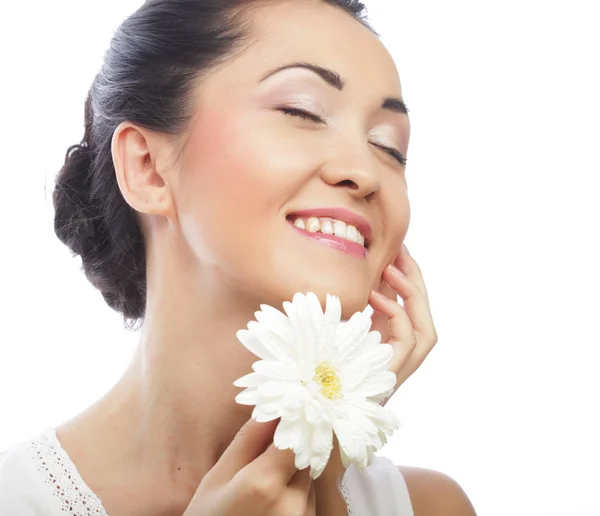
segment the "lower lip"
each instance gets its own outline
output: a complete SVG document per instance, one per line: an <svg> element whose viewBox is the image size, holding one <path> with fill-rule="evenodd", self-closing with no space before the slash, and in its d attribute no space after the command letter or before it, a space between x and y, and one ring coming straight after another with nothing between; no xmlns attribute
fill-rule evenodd
<svg viewBox="0 0 600 516"><path fill-rule="evenodd" d="M321 233L312 233L298 228L292 224L288 223L292 229L305 236L320 243L349 254L356 257L364 259L367 255L367 251L365 247L361 245L333 235L328 235Z"/></svg>

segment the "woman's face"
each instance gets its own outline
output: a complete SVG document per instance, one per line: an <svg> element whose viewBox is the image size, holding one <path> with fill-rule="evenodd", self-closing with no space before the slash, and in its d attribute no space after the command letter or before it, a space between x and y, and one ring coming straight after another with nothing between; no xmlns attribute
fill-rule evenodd
<svg viewBox="0 0 600 516"><path fill-rule="evenodd" d="M397 157L406 157L409 140L409 120L400 103L386 98L403 99L400 82L394 61L375 35L341 9L316 0L271 3L254 11L256 43L212 73L197 90L197 113L190 125L187 145L182 158L183 168L175 194L180 224L184 235L203 268L210 268L223 288L234 286L269 304L279 304L299 292L313 291L323 300L327 293L340 296L345 318L366 305L370 288L378 287L383 268L393 260L408 229L410 212L404 166ZM292 66L274 73L275 69L300 62L330 70L326 73Z"/></svg>

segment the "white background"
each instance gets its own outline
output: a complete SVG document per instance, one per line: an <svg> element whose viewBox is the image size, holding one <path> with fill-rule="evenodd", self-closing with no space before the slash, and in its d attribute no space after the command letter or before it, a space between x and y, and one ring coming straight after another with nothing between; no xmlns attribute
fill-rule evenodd
<svg viewBox="0 0 600 516"><path fill-rule="evenodd" d="M480 516L600 516L599 332L600 116L600 43L597 2L565 1L370 0L372 21L398 63L413 128L407 173L412 205L412 223L406 243L424 271L440 341L426 361L388 405L396 411L403 425L382 453L397 463L436 469L453 476L466 490ZM130 358L138 336L123 329L119 316L108 309L53 233L50 197L53 176L60 167L67 147L82 138L84 98L115 26L140 4L140 0L64 1L17 2L0 6L0 93L3 190L0 201L1 256L0 367L0 450L48 425L58 425L96 400L117 380Z"/></svg>

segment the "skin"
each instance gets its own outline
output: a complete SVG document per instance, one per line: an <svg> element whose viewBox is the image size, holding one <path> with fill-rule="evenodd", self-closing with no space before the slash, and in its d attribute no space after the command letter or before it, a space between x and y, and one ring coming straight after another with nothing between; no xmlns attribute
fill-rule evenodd
<svg viewBox="0 0 600 516"><path fill-rule="evenodd" d="M139 343L129 367L114 387L91 407L56 429L58 437L89 486L98 494L110 516L183 514L201 482L251 415L252 407L235 404L234 397L240 390L231 383L249 372L256 358L234 337L263 302L279 307L297 291L314 291L324 303L326 292L340 296L345 318L370 303L377 312L372 324L396 350L392 367L398 376L398 388L418 367L437 341L422 275L416 263L401 247L409 226L410 210L404 166L372 142L407 152L410 129L407 115L379 109L385 96L403 97L395 62L377 37L341 9L314 0L270 3L252 10L256 42L207 76L196 88L194 114L184 134L173 138L123 122L114 133L112 151L118 183L126 201L140 214L147 250L147 311ZM374 231L367 259L361 260L298 235L286 223L286 215L304 208L344 206L367 217ZM347 514L338 487L343 471L336 448L326 471L314 484L316 514L332 516ZM336 71L347 83L340 92L306 69L289 69L259 82L270 69L295 61L316 63ZM323 114L328 123L320 123L276 111L281 104ZM404 299L404 308L396 302L396 293Z"/></svg>

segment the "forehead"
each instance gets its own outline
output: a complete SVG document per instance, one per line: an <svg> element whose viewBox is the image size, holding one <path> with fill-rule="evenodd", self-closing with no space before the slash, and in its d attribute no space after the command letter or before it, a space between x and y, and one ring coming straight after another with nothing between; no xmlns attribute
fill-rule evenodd
<svg viewBox="0 0 600 516"><path fill-rule="evenodd" d="M343 9L320 0L282 0L256 4L248 13L252 26L252 44L233 61L249 74L262 75L265 70L294 61L312 62L333 69L345 79L349 88L374 89L377 93L400 96L401 90L400 78L393 59L378 37Z"/></svg>

